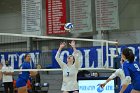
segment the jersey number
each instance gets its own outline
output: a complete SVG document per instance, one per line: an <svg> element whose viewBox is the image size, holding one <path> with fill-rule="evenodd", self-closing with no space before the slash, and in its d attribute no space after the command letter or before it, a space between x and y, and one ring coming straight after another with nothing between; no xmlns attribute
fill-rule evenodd
<svg viewBox="0 0 140 93"><path fill-rule="evenodd" d="M69 72L67 72L67 76L69 76Z"/></svg>
<svg viewBox="0 0 140 93"><path fill-rule="evenodd" d="M138 70L136 71L140 71L140 69L138 65L136 64L134 64L134 67Z"/></svg>

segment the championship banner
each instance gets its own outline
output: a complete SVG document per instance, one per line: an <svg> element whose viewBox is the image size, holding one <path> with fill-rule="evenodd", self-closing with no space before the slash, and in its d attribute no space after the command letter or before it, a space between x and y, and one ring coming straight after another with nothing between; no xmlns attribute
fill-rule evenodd
<svg viewBox="0 0 140 93"><path fill-rule="evenodd" d="M116 57L116 48L115 46L109 47L108 52L108 57L107 54L105 45L103 48L103 52L101 48L102 47L96 46L95 47L83 48L77 48L77 51L78 49L80 56L79 54L79 58L80 66L83 68L98 68L109 67L113 68L114 62L113 63L114 57ZM118 49L119 54L121 54L121 52L124 48L128 47L128 48L132 49L135 55L135 60L138 61L140 60L140 45L127 45L125 46L119 46ZM66 61L66 59L68 55L73 53L73 50L68 48L68 49L63 50L60 55L60 57L65 63ZM52 67L55 68L59 68L59 66L56 60L55 61L55 57L57 50L53 50L52 53L53 54L52 61ZM101 57L101 53L103 53L103 64L101 58ZM107 59L107 56L109 61L108 62L106 61Z"/></svg>
<svg viewBox="0 0 140 93"><path fill-rule="evenodd" d="M91 32L93 31L92 26L92 20L91 5L92 4L91 1L93 0L69 0L70 4L70 21L74 26L74 31L71 32L74 33L80 33L87 32Z"/></svg>
<svg viewBox="0 0 140 93"><path fill-rule="evenodd" d="M22 10L22 32L23 34L32 35L41 35L41 31L42 25L41 26L42 22L42 0L21 0Z"/></svg>
<svg viewBox="0 0 140 93"><path fill-rule="evenodd" d="M66 33L64 29L64 25L66 22L66 0L46 0L46 22L47 26L46 24L47 33L48 35L55 34L66 34Z"/></svg>
<svg viewBox="0 0 140 93"><path fill-rule="evenodd" d="M6 52L0 53L0 59L2 64L4 65L6 60L8 60L11 65L14 69L18 69L20 65L24 62L24 58L25 54L30 54L31 56L31 62L30 63L32 68L34 68L34 65L38 64L39 58L39 53L40 55L41 51L33 51L31 52Z"/></svg>
<svg viewBox="0 0 140 93"><path fill-rule="evenodd" d="M119 24L118 9L118 0L95 0L96 17L96 30L99 31L104 30L108 30L119 29Z"/></svg>

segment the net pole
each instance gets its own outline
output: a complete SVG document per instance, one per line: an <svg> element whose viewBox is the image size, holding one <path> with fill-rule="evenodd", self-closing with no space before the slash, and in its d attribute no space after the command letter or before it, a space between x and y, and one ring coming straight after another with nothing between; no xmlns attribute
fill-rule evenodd
<svg viewBox="0 0 140 93"><path fill-rule="evenodd" d="M109 58L108 60L109 53L108 55L108 50L109 46L108 48L108 42L106 42L106 65L107 69L108 67Z"/></svg>
<svg viewBox="0 0 140 93"><path fill-rule="evenodd" d="M101 56L102 60L102 67L103 65L103 42L101 42L101 52L102 58Z"/></svg>

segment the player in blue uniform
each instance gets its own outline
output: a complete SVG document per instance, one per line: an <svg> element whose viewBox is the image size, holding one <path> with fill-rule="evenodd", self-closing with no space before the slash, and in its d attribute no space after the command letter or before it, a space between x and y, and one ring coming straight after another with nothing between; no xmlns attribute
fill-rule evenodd
<svg viewBox="0 0 140 93"><path fill-rule="evenodd" d="M100 84L100 85L102 88L105 87L106 84L110 81L117 77L119 77L121 81L120 88L120 90L118 91L120 91L123 85L125 78L124 71L120 68L116 70L104 83ZM124 89L126 90L122 92L124 93L130 93L133 88L132 84L127 83L129 84L128 85L126 89Z"/></svg>
<svg viewBox="0 0 140 93"><path fill-rule="evenodd" d="M125 87L125 84L127 84L129 82L131 82L133 86L133 88L131 92L132 93L140 93L140 63L139 62L135 62L134 59L135 57L132 50L128 48L125 48L122 52L122 60L124 60L123 68L125 75L125 83L123 87L121 91L120 92L120 93L124 93L123 92L127 86L127 85Z"/></svg>
<svg viewBox="0 0 140 93"><path fill-rule="evenodd" d="M22 71L20 72L18 78L16 82L16 86L18 89L18 93L28 93L27 90L27 86L26 86L28 79L29 81L30 76L34 76L38 73L35 71ZM31 58L30 54L26 54L24 58L25 60L20 67L21 70L24 69L31 69L30 62Z"/></svg>
<svg viewBox="0 0 140 93"><path fill-rule="evenodd" d="M113 73L112 74L104 83L100 84L100 85L102 88L105 87L106 84L115 78L118 77L120 78L121 84L120 82L120 87L118 91L120 91L125 82L125 76L124 72L122 68L124 61L121 60L120 63L121 64L119 69L118 69ZM122 92L124 93L130 93L133 88L132 83L131 85L131 81L129 85L129 82L128 85L126 89L124 89L126 90ZM118 56L118 58L121 58L121 56Z"/></svg>

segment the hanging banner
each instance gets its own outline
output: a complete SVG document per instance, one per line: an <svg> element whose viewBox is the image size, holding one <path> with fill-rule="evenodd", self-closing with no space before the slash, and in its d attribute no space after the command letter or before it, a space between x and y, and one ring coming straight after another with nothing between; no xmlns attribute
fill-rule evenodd
<svg viewBox="0 0 140 93"><path fill-rule="evenodd" d="M108 51L108 55L107 56L106 52L107 54L105 45L103 48L103 52L101 48L102 47L96 46L95 47L83 48L77 48L77 49L79 52L79 58L80 66L83 68L98 68L109 67L113 68L114 64L113 59L114 61L114 57L116 57L116 47L109 47ZM127 45L125 46L119 46L118 49L119 54L121 54L121 52L124 48L128 47L128 48L132 49L135 55L135 60L138 61L140 60L140 45ZM65 63L66 61L66 59L69 54L73 54L73 50L71 49L65 49L67 50L63 50L60 54L61 61L62 59ZM55 57L57 50L53 50L52 53L53 54L52 61L52 67L55 68L59 68L59 66L56 60L55 61ZM102 56L101 56L102 54L100 53L104 53L103 54L103 63L101 58ZM107 60L108 57L108 62Z"/></svg>
<svg viewBox="0 0 140 93"><path fill-rule="evenodd" d="M69 0L70 4L70 21L74 26L74 31L71 32L74 33L81 33L86 32L90 32L94 31L92 29L92 21L91 6L91 0Z"/></svg>
<svg viewBox="0 0 140 93"><path fill-rule="evenodd" d="M41 27L42 19L41 21L42 17L42 0L21 0L22 10L22 32L23 34L32 35L41 35L41 31L42 25Z"/></svg>
<svg viewBox="0 0 140 93"><path fill-rule="evenodd" d="M118 10L118 0L95 0L96 17L96 30L99 31L104 30L108 30L119 29L119 25Z"/></svg>
<svg viewBox="0 0 140 93"><path fill-rule="evenodd" d="M66 33L64 29L64 25L66 22L66 0L46 0L46 22L47 26L46 24L47 33L48 35L55 34L66 34Z"/></svg>
<svg viewBox="0 0 140 93"><path fill-rule="evenodd" d="M40 55L41 51L33 51L31 52L6 52L0 53L0 64L1 62L4 66L5 65L5 61L8 60L10 64L14 69L18 69L23 62L24 62L24 58L25 54L30 54L31 56L31 62L30 63L32 68L34 68L35 65L39 63L39 53Z"/></svg>

